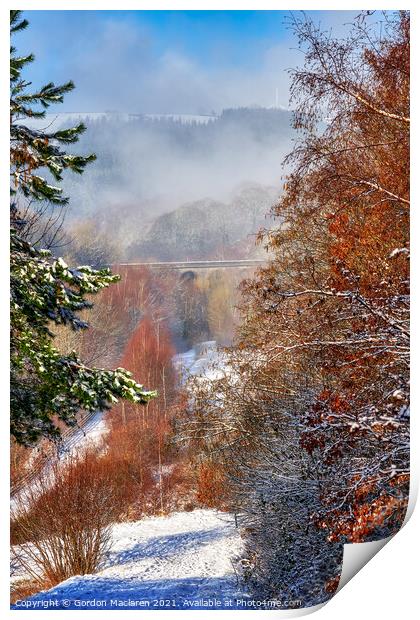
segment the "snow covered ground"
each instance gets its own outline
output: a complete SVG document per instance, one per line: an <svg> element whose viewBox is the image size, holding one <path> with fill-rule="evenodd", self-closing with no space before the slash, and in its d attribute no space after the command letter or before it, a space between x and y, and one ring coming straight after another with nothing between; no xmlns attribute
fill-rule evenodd
<svg viewBox="0 0 420 620"><path fill-rule="evenodd" d="M109 431L105 418L104 412L98 410L95 415L86 422L82 427L74 429L69 435L63 438L62 444L60 447L60 454L75 455L79 452L99 445L104 437Z"/></svg>
<svg viewBox="0 0 420 620"><path fill-rule="evenodd" d="M213 609L233 609L244 608L244 601L248 600L247 595L240 589L232 563L241 554L243 547L239 532L235 527L232 515L213 510L203 509L190 512L178 512L165 517L152 517L133 523L115 524L112 533L112 546L102 569L94 575L76 576L65 581L50 590L40 593L17 603L13 608L24 609L42 608L53 609Z"/></svg>
<svg viewBox="0 0 420 620"><path fill-rule="evenodd" d="M190 124L194 123L201 124L206 124L219 118L217 115L205 115L183 114L145 114L144 117L148 119L155 120L172 120L172 121L184 124Z"/></svg>
<svg viewBox="0 0 420 620"><path fill-rule="evenodd" d="M216 341L206 341L198 344L192 349L182 353L176 354L173 358L173 364L180 374L181 382L184 383L191 376L200 376L208 380L216 379L222 376L226 369L226 360L224 354L217 346Z"/></svg>

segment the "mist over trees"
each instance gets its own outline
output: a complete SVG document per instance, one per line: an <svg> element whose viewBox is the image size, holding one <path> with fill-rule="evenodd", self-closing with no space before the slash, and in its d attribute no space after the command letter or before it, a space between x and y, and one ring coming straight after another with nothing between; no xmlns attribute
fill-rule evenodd
<svg viewBox="0 0 420 620"><path fill-rule="evenodd" d="M232 195L230 201L223 202L207 199L193 202L182 206L175 210L157 217L146 232L128 247L126 254L128 260L140 259L168 261L204 259L208 258L219 259L247 258L258 253L255 244L256 235L260 228L271 224L267 214L279 195L276 189L249 183L238 188Z"/></svg>
<svg viewBox="0 0 420 620"><path fill-rule="evenodd" d="M249 182L278 186L281 173L279 162L290 149L292 136L290 124L291 113L280 109L244 109L225 110L219 117L211 118L206 122L185 119L114 114L94 115L71 115L72 122L79 118L89 126L81 139L80 148L84 151L96 153L101 160L101 166L87 170L82 184L74 179L65 179L64 189L70 196L69 218L96 214L100 219L114 207L147 220L179 206L184 203L207 198L224 201L240 183ZM48 120L54 128L59 128L63 121L52 115Z"/></svg>
<svg viewBox="0 0 420 620"><path fill-rule="evenodd" d="M76 178L63 178L63 189L70 197L69 204L57 221L51 223L51 243L71 258L98 267L137 259L168 260L211 257L226 258L243 258L257 253L254 238L260 227L270 227L269 210L278 198L281 174L279 162L291 148L291 113L280 109L245 108L226 110L218 117L132 115L112 113L85 115L50 115L43 121L30 119L30 125L40 129L45 124L58 129L68 122L86 122L89 128L81 137L80 148L88 152L95 151L102 165L87 169L82 183Z"/></svg>

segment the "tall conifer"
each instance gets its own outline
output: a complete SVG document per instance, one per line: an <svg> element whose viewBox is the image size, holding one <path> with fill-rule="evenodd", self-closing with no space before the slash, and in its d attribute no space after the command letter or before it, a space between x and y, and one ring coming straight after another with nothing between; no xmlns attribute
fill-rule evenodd
<svg viewBox="0 0 420 620"><path fill-rule="evenodd" d="M81 123L71 128L52 131L34 129L26 119L43 119L49 105L63 102L64 95L75 87L71 81L59 86L49 83L38 90L30 90L31 83L22 78L22 70L35 59L33 55L19 56L11 45L10 76L11 189L11 431L17 442L30 445L42 437L56 437L60 434L54 420L59 419L70 425L75 423L77 413L82 410L104 409L121 397L139 403L146 403L154 394L135 382L128 371L121 368L112 371L87 367L74 351L69 355L63 355L54 344L54 325L65 325L74 330L86 329L88 325L79 316L80 311L93 305L85 296L94 294L118 280L108 269L94 270L88 266L73 268L68 266L62 258L55 258L50 251L32 245L25 235L25 219L21 205L30 202L34 205L46 200L52 205L65 205L68 201L59 185L65 170L82 174L87 164L95 159L94 155L83 156L65 152L65 146L77 142L86 127ZM13 10L11 14L11 36L29 26L19 11Z"/></svg>

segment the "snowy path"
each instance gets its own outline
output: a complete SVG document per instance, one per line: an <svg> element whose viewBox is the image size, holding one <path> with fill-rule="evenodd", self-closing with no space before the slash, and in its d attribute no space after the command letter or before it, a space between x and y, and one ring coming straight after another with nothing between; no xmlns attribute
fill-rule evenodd
<svg viewBox="0 0 420 620"><path fill-rule="evenodd" d="M246 600L246 595L240 591L231 561L242 552L242 541L234 524L232 515L211 510L197 510L190 512L178 512L165 517L152 517L133 523L122 523L114 526L112 536L113 544L103 569L94 575L72 577L50 590L26 599L26 608L36 608L42 601L53 601L51 609L123 609L177 609L238 608L237 599Z"/></svg>

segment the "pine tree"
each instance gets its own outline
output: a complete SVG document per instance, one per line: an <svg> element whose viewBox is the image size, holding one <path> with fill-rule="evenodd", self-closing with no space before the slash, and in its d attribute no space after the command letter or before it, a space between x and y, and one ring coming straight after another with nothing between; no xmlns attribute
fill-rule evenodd
<svg viewBox="0 0 420 620"><path fill-rule="evenodd" d="M88 367L73 353L63 356L54 345L53 325L64 325L73 330L87 329L88 325L77 316L81 310L93 306L87 298L120 279L107 269L95 270L87 266L70 268L62 258L55 258L50 251L32 245L25 234L25 220L22 210L22 203L38 204L45 200L51 205L65 205L68 201L58 185L65 170L81 174L88 163L95 159L94 155L82 156L65 152L62 147L76 142L86 127L81 123L74 127L51 132L36 130L22 123L23 119L44 118L46 109L52 104L62 102L64 95L75 87L71 81L59 86L51 83L34 92L28 90L31 84L22 78L22 69L34 60L34 55L18 56L14 47L11 47L10 78L11 188L11 432L17 442L27 445L32 444L42 437L54 438L59 436L56 419L71 425L76 423L76 414L82 410L90 411L107 408L121 397L137 403L147 403L155 394L135 382L129 372L120 367L113 371ZM29 23L14 9L11 13L11 35L25 29ZM49 181L39 173L43 171L54 181Z"/></svg>

